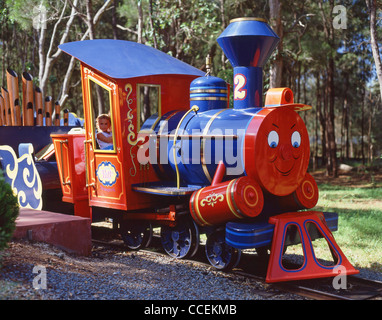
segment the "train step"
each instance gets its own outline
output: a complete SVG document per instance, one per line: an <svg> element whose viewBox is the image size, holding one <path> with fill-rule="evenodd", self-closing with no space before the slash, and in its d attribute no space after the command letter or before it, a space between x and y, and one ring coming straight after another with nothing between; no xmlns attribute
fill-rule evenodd
<svg viewBox="0 0 382 320"><path fill-rule="evenodd" d="M273 282L308 279L349 275L360 273L350 263L339 247L325 221L324 213L316 211L307 211L305 212L293 212L281 214L270 218L269 222L275 225L274 236L272 241L272 245L266 280L269 283ZM289 268L284 264L283 259L285 249L286 235L290 229L294 231L295 237L300 239L302 246L302 251L304 258L303 263L297 267ZM333 258L333 262L327 265L316 257L315 247L313 245L313 238L311 235L313 230L316 230L312 233L320 234L326 240Z"/></svg>

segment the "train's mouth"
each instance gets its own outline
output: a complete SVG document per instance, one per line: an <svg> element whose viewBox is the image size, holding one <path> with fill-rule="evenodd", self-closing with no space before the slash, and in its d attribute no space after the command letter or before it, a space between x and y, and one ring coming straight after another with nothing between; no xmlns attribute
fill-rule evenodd
<svg viewBox="0 0 382 320"><path fill-rule="evenodd" d="M293 169L295 165L296 161L293 161L292 165L290 166L291 167L285 170L281 170L276 164L276 160L278 159L277 155L272 161L270 161L274 166L277 171L282 175L284 176L288 176L291 172ZM284 161L283 162L284 164Z"/></svg>
<svg viewBox="0 0 382 320"><path fill-rule="evenodd" d="M285 171L281 170L274 164L274 166L278 172L279 172L284 176L288 176L292 170L293 170L294 166L295 163L293 163L292 167L288 170Z"/></svg>

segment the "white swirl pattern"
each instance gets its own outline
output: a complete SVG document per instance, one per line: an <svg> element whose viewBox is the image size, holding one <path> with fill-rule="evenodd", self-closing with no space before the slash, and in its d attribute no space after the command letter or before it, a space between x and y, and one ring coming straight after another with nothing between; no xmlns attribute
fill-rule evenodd
<svg viewBox="0 0 382 320"><path fill-rule="evenodd" d="M4 170L4 175L6 182L10 184L13 192L17 196L18 202L21 208L29 208L37 210L41 210L42 206L42 185L40 177L33 160L32 153L33 155L33 145L28 143L29 144L20 144L19 149L20 156L18 159L14 151L10 146L4 145L0 146L0 161Z"/></svg>

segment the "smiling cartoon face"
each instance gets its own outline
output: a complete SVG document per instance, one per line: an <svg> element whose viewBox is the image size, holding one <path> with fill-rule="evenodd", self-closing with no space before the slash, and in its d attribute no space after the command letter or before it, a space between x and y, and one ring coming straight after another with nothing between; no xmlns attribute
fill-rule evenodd
<svg viewBox="0 0 382 320"><path fill-rule="evenodd" d="M307 171L309 161L310 151L308 134L304 123L298 113L286 107L280 107L278 108L265 108L258 113L252 120L248 128L245 143L245 167L247 175L257 180L260 185L269 192L275 195L282 196L290 194L294 191L302 181Z"/></svg>

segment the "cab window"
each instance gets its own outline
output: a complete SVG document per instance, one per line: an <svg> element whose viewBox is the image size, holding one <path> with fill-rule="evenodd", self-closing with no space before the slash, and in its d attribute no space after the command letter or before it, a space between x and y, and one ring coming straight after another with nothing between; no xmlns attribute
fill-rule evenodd
<svg viewBox="0 0 382 320"><path fill-rule="evenodd" d="M160 85L137 84L137 89L138 94L137 113L137 126L139 131L145 121L152 116L155 115L159 118L161 116L160 93Z"/></svg>
<svg viewBox="0 0 382 320"><path fill-rule="evenodd" d="M93 117L92 121L93 133L93 146L95 150L101 150L106 152L115 150L114 137L114 132L111 108L111 90L100 82L93 78L89 77L89 100L92 111L92 115Z"/></svg>

